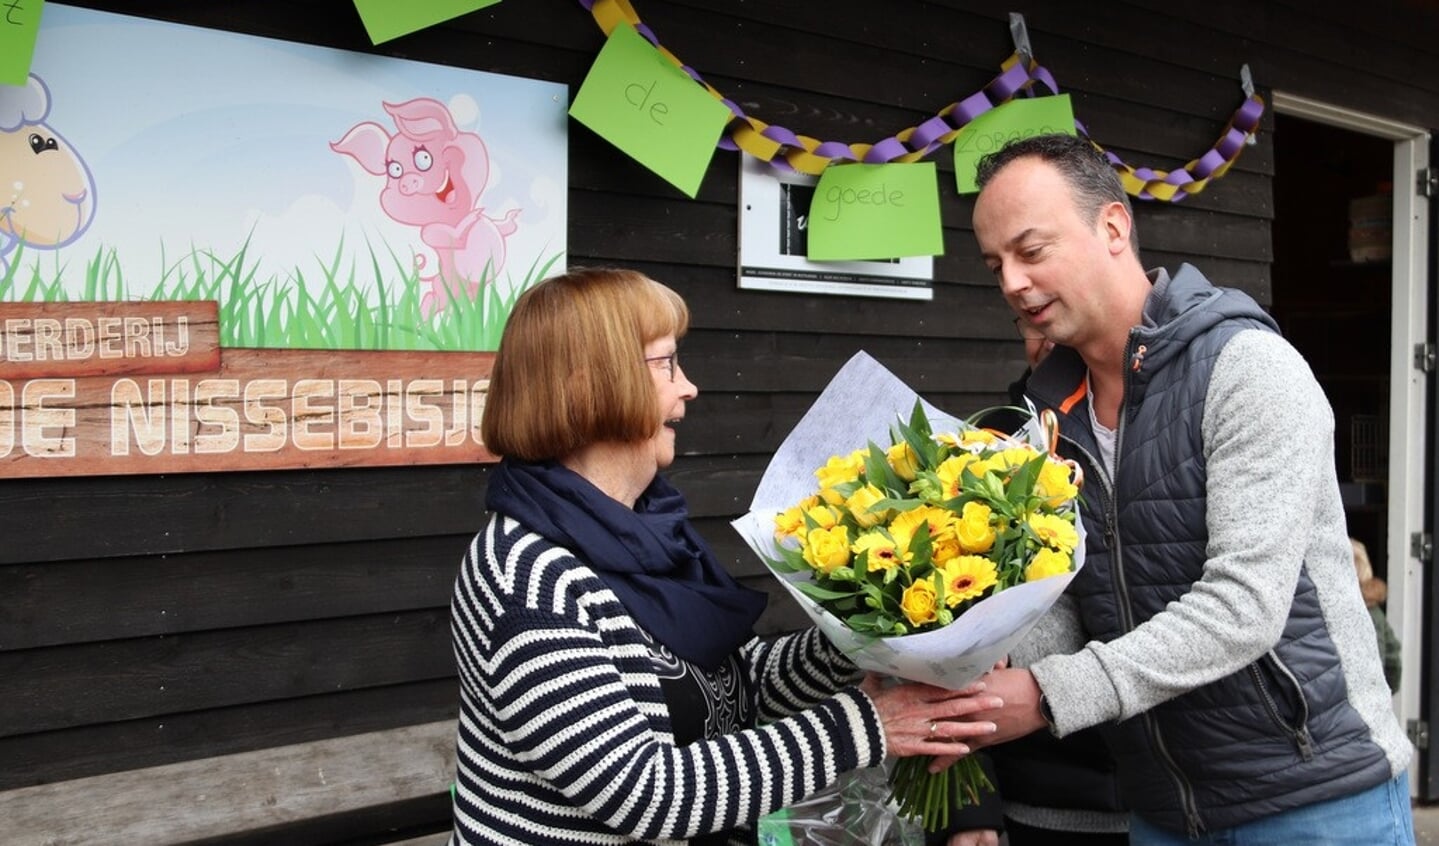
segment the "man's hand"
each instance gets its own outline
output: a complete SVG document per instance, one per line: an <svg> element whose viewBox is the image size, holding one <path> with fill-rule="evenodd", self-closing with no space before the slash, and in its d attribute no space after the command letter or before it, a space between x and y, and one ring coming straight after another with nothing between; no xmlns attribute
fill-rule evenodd
<svg viewBox="0 0 1439 846"><path fill-rule="evenodd" d="M983 677L987 693L1000 697L1004 704L997 710L976 712L967 719L991 721L998 727L994 733L970 739L972 744L978 746L987 746L1008 741L1048 727L1039 707L1041 691L1031 672L1027 669L1003 669L991 671Z"/></svg>
<svg viewBox="0 0 1439 846"><path fill-rule="evenodd" d="M985 693L999 697L1004 702L1000 708L978 711L961 718L967 721L982 721L994 724L995 732L968 735L965 740L974 750L1019 738L1047 726L1039 707L1040 688L1028 669L996 669L982 677ZM956 762L961 756L936 756L928 768L930 772L937 773Z"/></svg>

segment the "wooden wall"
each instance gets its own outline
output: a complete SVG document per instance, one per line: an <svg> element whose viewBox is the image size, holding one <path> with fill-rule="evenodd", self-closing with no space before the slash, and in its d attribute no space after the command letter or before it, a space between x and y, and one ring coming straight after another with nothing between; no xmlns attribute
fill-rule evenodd
<svg viewBox="0 0 1439 846"><path fill-rule="evenodd" d="M451 717L456 695L448 635L448 597L462 547L481 524L485 466L448 467L0 481L0 789ZM933 303L739 291L736 286L738 154L717 153L697 199L688 200L578 124L570 123L570 263L631 265L679 289L694 309L694 328L682 346L686 369L702 390L678 436L681 454L669 476L688 494L698 523L733 571L760 588L772 585L727 524L745 508L768 456L843 361L865 349L936 403L960 414L997 402L1022 366L1022 350L969 233L970 202L942 180L946 254L938 260ZM1429 127L1439 125L1439 61L1433 5L1400 0L1248 3L1240 0L1137 0L1096 5L1043 0L1023 6L1037 58L1054 74L1095 138L1130 162L1169 170L1207 151L1240 101L1239 67L1248 62L1259 84ZM666 45L754 116L824 139L872 142L916 123L988 82L1011 51L1005 7L983 2L632 0ZM593 19L573 0L514 0L372 49L348 0L194 2L190 0L85 0L88 7L252 34L563 82L576 91L603 40ZM1215 279L1268 299L1272 258L1272 114L1257 143L1208 191L1177 205L1139 204L1140 238L1150 264L1198 263ZM771 633L799 624L798 611L777 596L762 626Z"/></svg>

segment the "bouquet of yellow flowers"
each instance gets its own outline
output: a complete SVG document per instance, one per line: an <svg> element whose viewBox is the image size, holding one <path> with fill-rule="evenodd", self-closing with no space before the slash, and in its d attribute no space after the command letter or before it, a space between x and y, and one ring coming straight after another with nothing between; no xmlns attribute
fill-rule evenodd
<svg viewBox="0 0 1439 846"><path fill-rule="evenodd" d="M761 493L791 497L753 510L734 524L821 629L862 668L957 689L969 684L1009 651L1062 592L1082 562L1082 528L1077 510L1078 482L1071 467L1050 454L1037 425L1016 436L992 432L933 411L863 353L847 364L797 429L803 445L784 444L770 467L786 479L777 485L761 484ZM973 757L937 774L929 774L925 757L900 760L890 773L891 794L905 817L920 819L929 831L946 825L949 808L975 802L990 785ZM824 434L837 427L868 432L862 446L833 450ZM794 449L809 455L812 482L797 483ZM881 420L888 430L883 446L872 437ZM821 465L813 458L819 445L831 451ZM910 401L907 423L898 413L897 402ZM836 418L835 407L848 407L850 414Z"/></svg>

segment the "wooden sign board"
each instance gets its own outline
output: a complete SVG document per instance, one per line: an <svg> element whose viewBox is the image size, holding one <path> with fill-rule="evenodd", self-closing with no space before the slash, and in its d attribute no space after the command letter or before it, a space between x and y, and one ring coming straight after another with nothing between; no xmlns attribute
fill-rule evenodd
<svg viewBox="0 0 1439 846"><path fill-rule="evenodd" d="M131 373L181 373L215 371L220 363L218 304L214 301L157 301L153 302L90 302L0 303L0 379L11 380L38 377L70 377Z"/></svg>
<svg viewBox="0 0 1439 846"><path fill-rule="evenodd" d="M478 462L496 460L482 445L479 426L494 353L239 349L214 350L219 366L204 370L206 342L180 353L178 327L183 316L193 328L202 312L161 313L149 302L146 311L132 313L113 304L75 304L80 310L9 309L0 322L5 331L6 370L0 371L0 478L78 475L134 474ZM75 328L75 343L67 348L66 326L91 326L91 355L80 357L86 330ZM124 355L107 359L98 350L111 341ZM34 376L41 348L50 372ZM162 316L170 321L158 342L155 327ZM52 325L42 320L59 320L59 341ZM70 357L57 361L51 357L57 350Z"/></svg>

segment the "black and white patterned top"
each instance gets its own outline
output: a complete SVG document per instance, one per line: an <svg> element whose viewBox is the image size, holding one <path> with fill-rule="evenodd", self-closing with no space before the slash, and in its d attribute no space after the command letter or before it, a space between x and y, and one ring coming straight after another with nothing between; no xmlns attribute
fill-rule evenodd
<svg viewBox="0 0 1439 846"><path fill-rule="evenodd" d="M714 832L731 832L734 843L753 839L748 827L759 817L827 785L847 770L881 763L886 752L874 704L854 686L857 670L812 629L767 642L753 639L734 656L733 669L702 674L706 691L695 688L675 720L658 667L671 682L683 681L681 663L651 642L597 575L572 554L498 514L472 542L457 579L452 606L452 631L461 687L453 844L677 844Z"/></svg>

